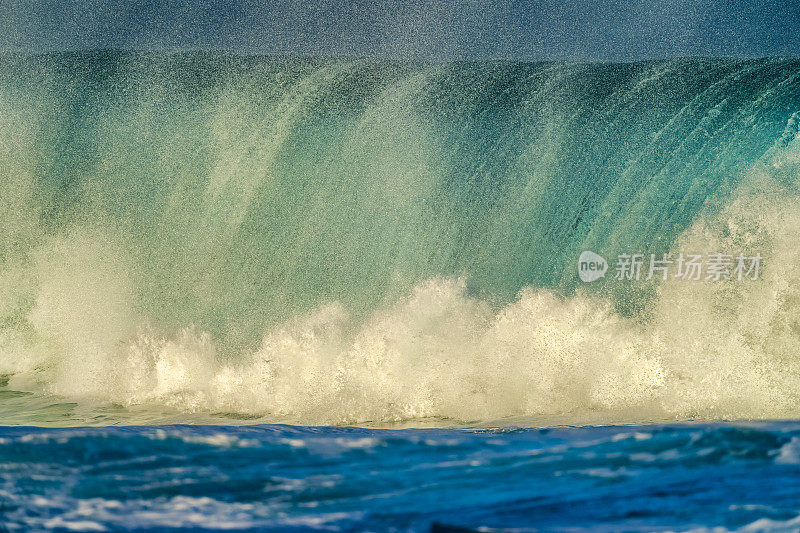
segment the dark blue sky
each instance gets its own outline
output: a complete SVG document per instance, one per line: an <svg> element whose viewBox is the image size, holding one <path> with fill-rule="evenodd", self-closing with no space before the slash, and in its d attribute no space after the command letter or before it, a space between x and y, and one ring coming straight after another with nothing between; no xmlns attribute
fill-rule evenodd
<svg viewBox="0 0 800 533"><path fill-rule="evenodd" d="M555 1L415 0L391 2L358 0L233 0L214 2L206 0L45 0L0 0L0 49L49 50L100 48L165 49L208 48L267 53L350 55L436 59L468 58L606 60L628 60L694 55L755 56L800 54L800 0L731 1L671 0L569 0Z"/></svg>

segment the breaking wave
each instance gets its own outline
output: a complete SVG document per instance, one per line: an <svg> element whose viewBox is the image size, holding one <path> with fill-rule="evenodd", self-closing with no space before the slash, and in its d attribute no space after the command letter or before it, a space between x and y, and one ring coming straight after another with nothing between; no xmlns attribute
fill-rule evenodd
<svg viewBox="0 0 800 533"><path fill-rule="evenodd" d="M210 54L130 54L98 52L1 58L0 65L0 163L3 167L0 227L0 367L10 389L72 402L248 416L307 424L357 424L432 419L445 423L529 417L560 423L598 418L612 422L688 419L782 418L800 416L800 62L796 60L682 60L619 65L474 63L442 64L292 60ZM581 284L575 267L582 249L610 258L620 253L759 253L765 258L761 279L725 282L618 280Z"/></svg>

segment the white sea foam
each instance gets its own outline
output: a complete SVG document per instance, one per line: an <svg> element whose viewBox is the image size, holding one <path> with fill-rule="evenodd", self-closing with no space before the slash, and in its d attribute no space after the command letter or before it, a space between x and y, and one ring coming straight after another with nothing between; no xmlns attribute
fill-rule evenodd
<svg viewBox="0 0 800 533"><path fill-rule="evenodd" d="M433 279L417 287L411 295L360 324L340 304L330 304L267 333L260 349L237 363L218 359L210 336L190 329L171 341L143 332L126 344L119 344L116 337L125 330L124 290L120 290L114 267L86 246L90 240L78 239L87 262L86 277L109 286L93 304L86 299L97 292L65 270L71 264L58 257L60 268L40 292L32 320L45 342L28 349L32 359L17 360L11 384L37 382L47 391L61 396L131 404L163 404L191 411L226 411L277 416L309 423L358 423L431 417L472 420L531 415L566 415L587 410L611 411L620 422L644 412L655 418L764 418L797 416L800 367L796 357L800 335L793 327L797 314L798 252L794 245L800 237L800 216L793 201L772 201L763 207L758 230L768 232L762 243L771 245L770 262L760 283L720 284L669 281L663 284L651 321L643 323L617 315L609 302L582 293L565 299L545 290L524 289L516 301L498 310L466 293L463 280ZM700 234L713 247L707 226L699 226L684 241L693 245ZM746 238L735 233L736 210L750 199L734 205L728 223L732 240ZM88 315L71 313L80 304L90 303Z"/></svg>
<svg viewBox="0 0 800 533"><path fill-rule="evenodd" d="M609 413L614 422L643 418L664 419L775 418L800 416L800 328L796 325L800 304L800 216L796 197L744 193L715 220L699 222L677 245L695 252L743 243L768 257L761 281L712 283L672 280L662 283L649 320L617 315L610 301L582 292L566 299L548 290L524 289L512 303L498 309L468 293L463 279L435 278L416 287L410 295L362 320L354 317L340 304L330 303L267 332L259 349L236 360L220 358L211 336L190 328L168 339L144 328L132 336L126 266L112 246L95 234L75 234L46 246L39 254L40 287L30 320L38 341L24 346L3 344L2 371L12 375L10 386L45 391L63 397L131 405L164 405L192 412L236 412L301 422L341 424L396 421L432 417L464 422L519 416L566 417L595 410Z"/></svg>

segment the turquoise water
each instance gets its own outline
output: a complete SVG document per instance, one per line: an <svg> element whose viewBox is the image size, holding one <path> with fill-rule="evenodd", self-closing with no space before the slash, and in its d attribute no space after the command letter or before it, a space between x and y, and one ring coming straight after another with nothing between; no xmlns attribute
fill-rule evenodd
<svg viewBox="0 0 800 533"><path fill-rule="evenodd" d="M690 59L624 64L522 63L430 63L254 57L215 53L88 52L0 57L0 425L0 528L146 530L182 527L426 531L435 523L474 527L619 530L798 529L796 419L800 417L800 190L800 59ZM614 279L614 259L620 254L719 253L764 257L758 280ZM611 271L591 284L578 278L578 256L588 249L609 260Z"/></svg>
<svg viewBox="0 0 800 533"><path fill-rule="evenodd" d="M34 393L30 401L55 404L33 422L62 424L75 403L83 413L138 413L134 421L162 420L162 410L198 416L228 414L269 422L382 424L429 418L465 422L519 417L617 422L687 419L792 418L798 415L797 257L800 66L797 59L692 59L626 64L501 63L419 63L243 57L218 53L85 53L3 57L0 63L0 154L4 194L0 214L0 366L8 390ZM585 249L612 260L619 253L739 252L766 258L759 281L746 283L616 281L613 276L585 285L576 276L577 257ZM92 423L78 414L71 423Z"/></svg>

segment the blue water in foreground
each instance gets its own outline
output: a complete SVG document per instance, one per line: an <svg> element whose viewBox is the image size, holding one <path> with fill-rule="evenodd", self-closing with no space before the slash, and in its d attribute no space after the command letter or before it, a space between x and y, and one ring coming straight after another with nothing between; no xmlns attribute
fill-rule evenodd
<svg viewBox="0 0 800 533"><path fill-rule="evenodd" d="M762 423L740 424L686 424L537 429L425 429L399 430L271 425L249 426L151 426L80 428L3 427L0 431L0 522L4 531L84 530L95 531L202 529L236 531L255 528L284 531L451 531L443 526L526 531L798 531L800 525L800 422Z"/></svg>

